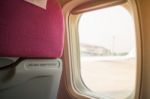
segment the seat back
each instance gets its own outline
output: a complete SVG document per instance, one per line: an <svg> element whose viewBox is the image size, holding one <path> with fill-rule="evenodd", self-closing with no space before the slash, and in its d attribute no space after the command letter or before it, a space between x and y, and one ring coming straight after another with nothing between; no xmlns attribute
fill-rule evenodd
<svg viewBox="0 0 150 99"><path fill-rule="evenodd" d="M59 87L60 79L62 71L62 63L60 58L62 54L63 50L64 40L64 22L62 13L61 8L57 0L44 0L41 3L40 0L2 0L0 3L0 61L0 99L57 99L57 92Z"/></svg>
<svg viewBox="0 0 150 99"><path fill-rule="evenodd" d="M18 64L15 68L12 68L0 70L0 99L57 99L57 94L59 86L61 74L62 72L62 65L61 60L57 59L26 59Z"/></svg>
<svg viewBox="0 0 150 99"><path fill-rule="evenodd" d="M64 36L63 38L64 32L63 17L62 13L61 8L57 0L47 0L46 9L44 9L38 6L31 3L27 2L24 0L1 0L0 3L0 50L0 56L9 57L18 57L47 58L56 58L61 56L62 54L63 44ZM27 0L30 1L34 1L32 0ZM40 1L38 0L33 0L36 1Z"/></svg>

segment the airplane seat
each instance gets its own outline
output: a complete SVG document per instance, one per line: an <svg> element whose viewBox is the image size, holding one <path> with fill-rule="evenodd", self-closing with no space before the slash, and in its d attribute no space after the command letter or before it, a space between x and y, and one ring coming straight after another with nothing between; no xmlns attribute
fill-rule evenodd
<svg viewBox="0 0 150 99"><path fill-rule="evenodd" d="M42 2L39 0L1 0L0 3L0 61L0 99L57 99L57 92L59 87L60 79L62 71L62 62L60 58L62 55L64 43L64 21L61 6L57 0L43 0Z"/></svg>
<svg viewBox="0 0 150 99"><path fill-rule="evenodd" d="M11 64L16 62L19 58L15 57L17 58L13 57L14 58L10 57L0 57L0 68L4 68L6 66L11 65Z"/></svg>

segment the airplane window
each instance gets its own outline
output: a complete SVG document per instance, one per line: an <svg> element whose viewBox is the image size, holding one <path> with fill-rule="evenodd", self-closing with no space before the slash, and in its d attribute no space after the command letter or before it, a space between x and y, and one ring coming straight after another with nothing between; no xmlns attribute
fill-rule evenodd
<svg viewBox="0 0 150 99"><path fill-rule="evenodd" d="M127 9L120 5L117 6L112 7L96 10L97 11L86 12L81 15L78 26L79 37L80 49L81 73L82 80L89 89L98 94L102 94L111 97L111 99L127 99L127 98L132 96L134 92L135 88L136 72L136 47L135 30L134 21L132 16L128 11Z"/></svg>

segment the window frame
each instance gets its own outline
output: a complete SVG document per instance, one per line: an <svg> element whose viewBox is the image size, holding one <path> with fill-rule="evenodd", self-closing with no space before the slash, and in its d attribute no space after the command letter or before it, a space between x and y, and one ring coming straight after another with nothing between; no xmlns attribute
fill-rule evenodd
<svg viewBox="0 0 150 99"><path fill-rule="evenodd" d="M80 14L76 14L76 15L71 13L71 12L73 9L73 7L70 11L66 10L69 7L65 7L64 10L66 22L66 31L65 40L64 57L63 55L64 63L67 72L66 73L66 88L67 88L70 95L76 98L82 98L86 99L93 98L105 98L107 99L107 97L103 95L98 95L94 93L89 89L86 86L82 80L81 76L80 67L80 54L79 43L78 27L77 25L80 18ZM132 14L134 18L135 23L136 35L137 59L137 71L135 93L135 99L138 99L140 94L141 74L141 42L140 25L139 20L138 9L135 0L133 0L128 1L128 2L131 7L124 6L132 13ZM132 9L133 11L133 12L131 11Z"/></svg>

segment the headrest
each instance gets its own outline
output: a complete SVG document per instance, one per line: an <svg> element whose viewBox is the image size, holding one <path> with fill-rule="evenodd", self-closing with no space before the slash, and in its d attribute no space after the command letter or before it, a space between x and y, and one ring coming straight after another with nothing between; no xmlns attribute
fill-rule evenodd
<svg viewBox="0 0 150 99"><path fill-rule="evenodd" d="M64 25L62 11L60 6L57 0L46 0L47 2L46 7L45 9L33 3L27 2L28 1L33 1L33 0L0 0L0 57L22 57L29 58L27 57L34 58L56 58L61 56L62 55L64 36ZM35 0L34 1L38 1L39 0Z"/></svg>

